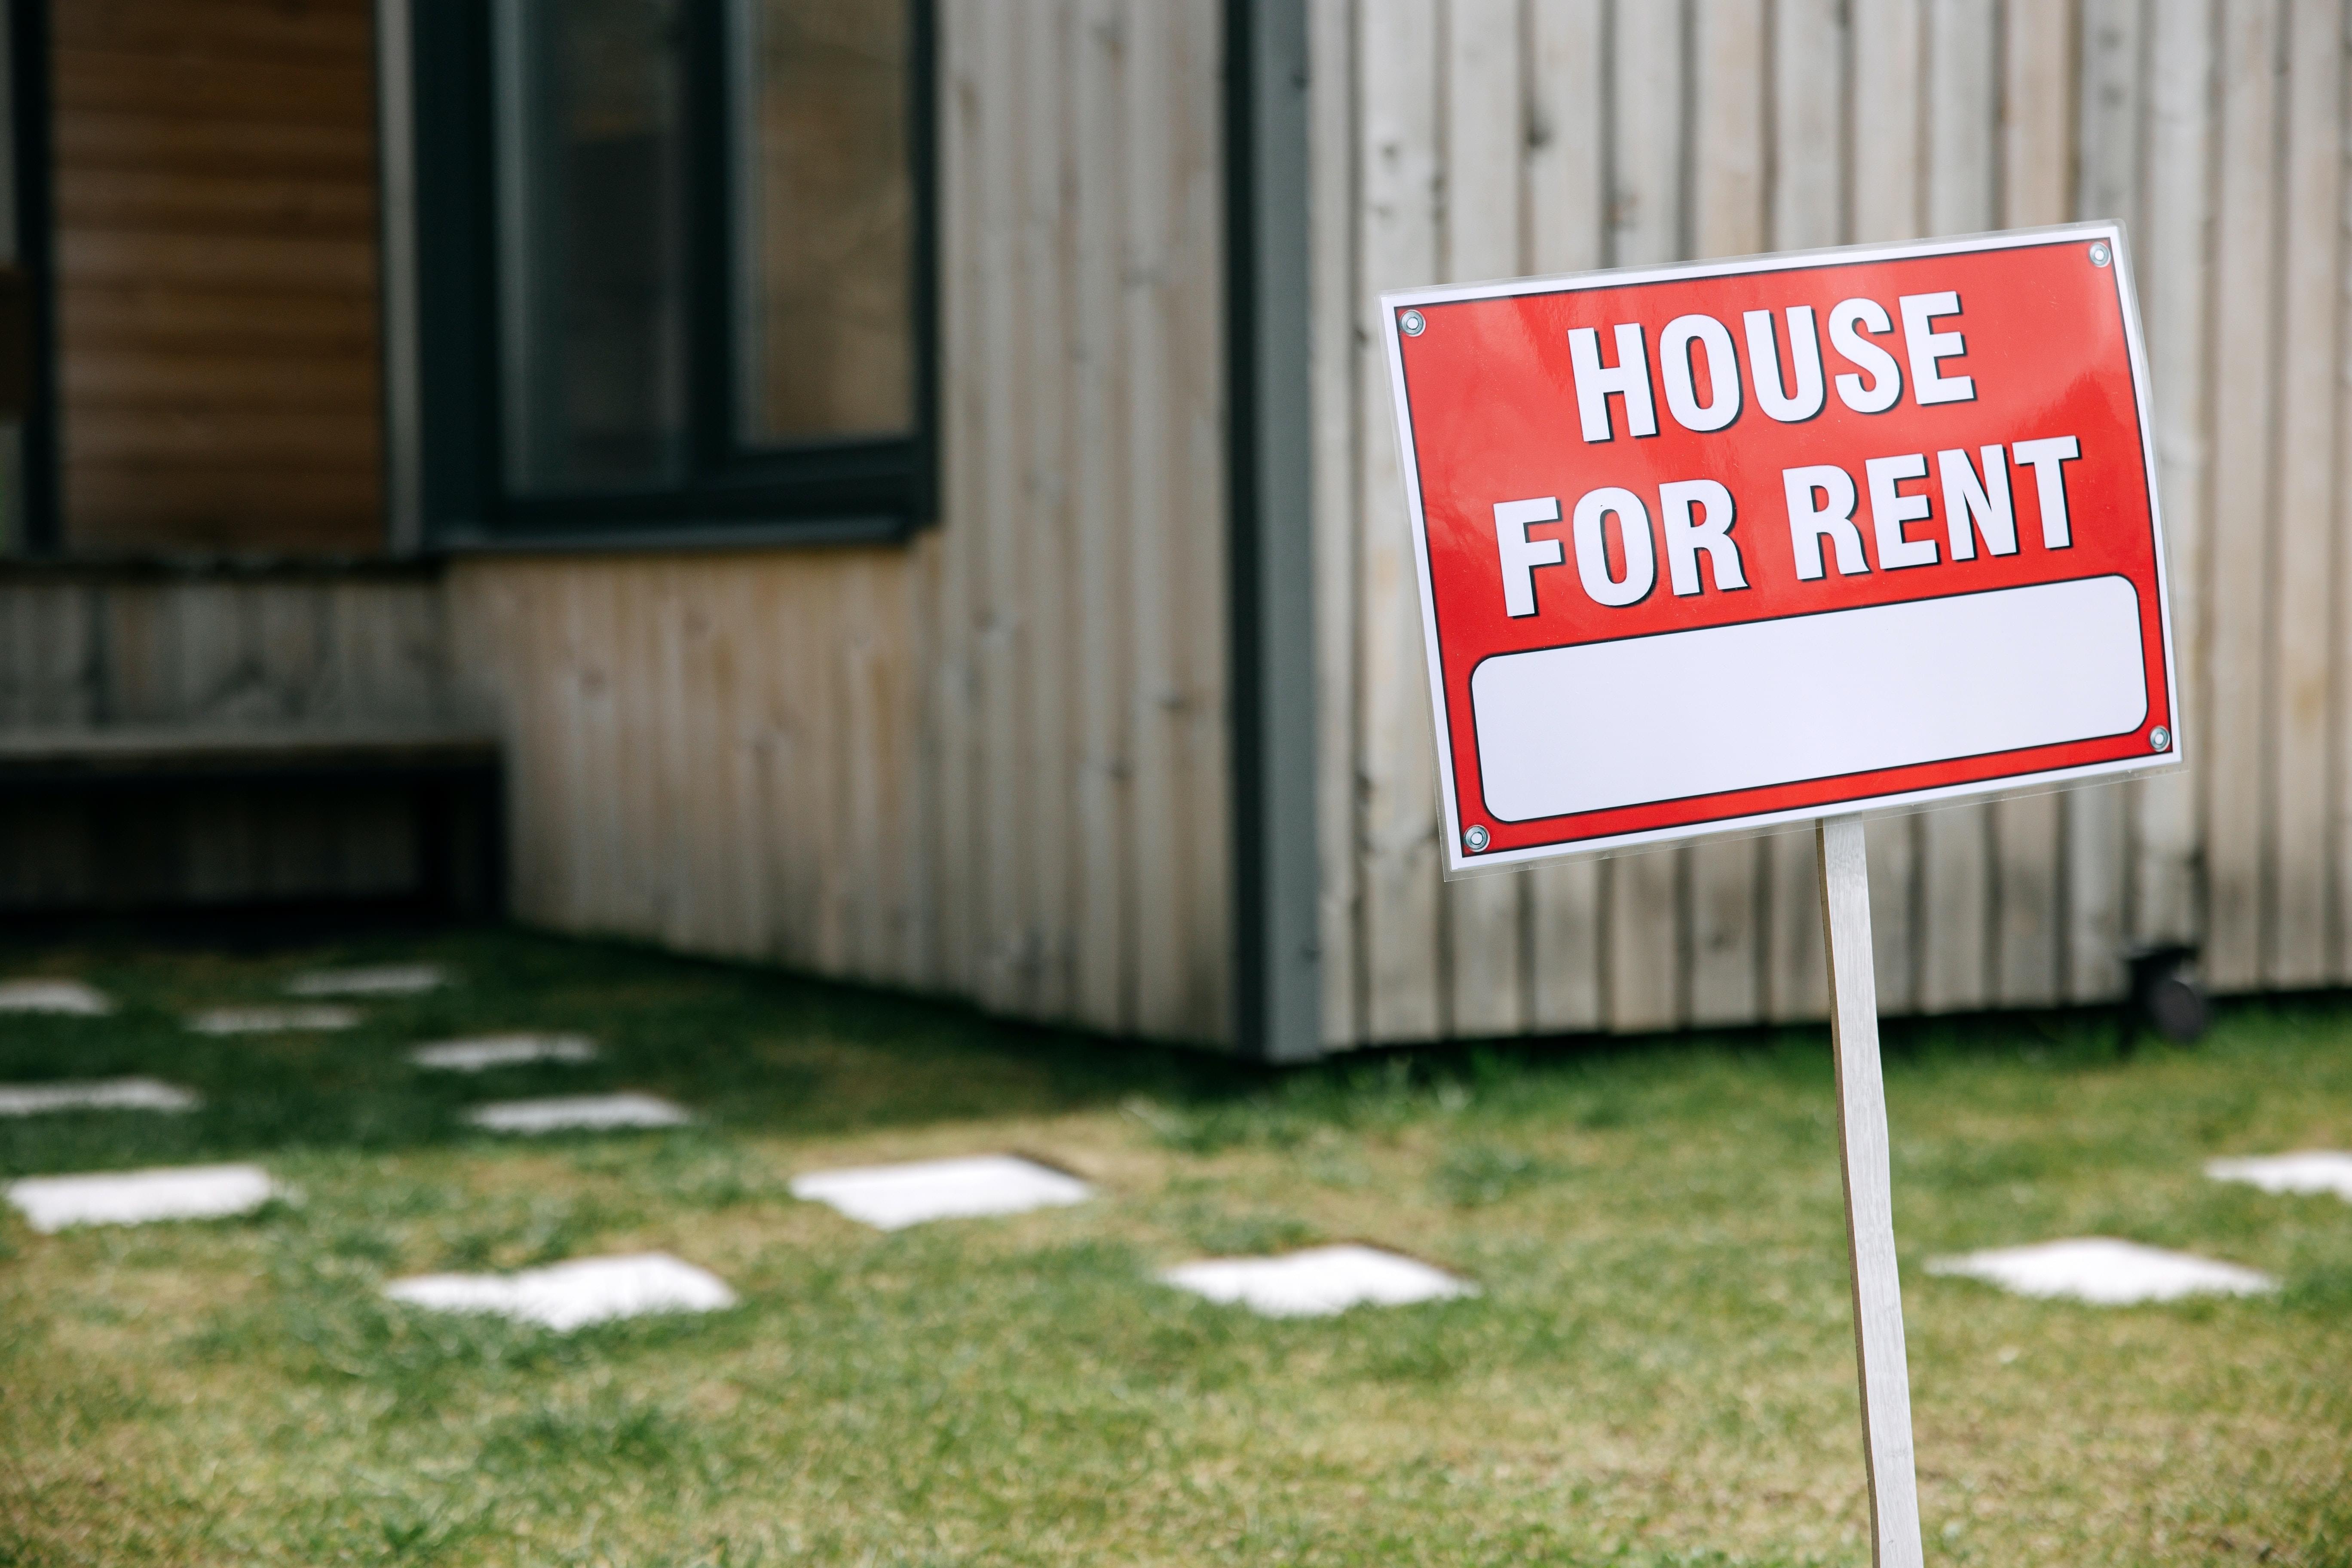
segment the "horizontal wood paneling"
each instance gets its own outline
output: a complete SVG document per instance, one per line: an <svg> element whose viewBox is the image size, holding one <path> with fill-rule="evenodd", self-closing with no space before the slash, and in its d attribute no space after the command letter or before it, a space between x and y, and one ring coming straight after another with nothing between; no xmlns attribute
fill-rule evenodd
<svg viewBox="0 0 2352 1568"><path fill-rule="evenodd" d="M228 460L296 468L342 468L336 456L366 439L374 427L372 411L351 413L293 411L248 405L241 408L161 409L144 406L92 408L65 432L64 451L68 467L133 467L149 460Z"/></svg>
<svg viewBox="0 0 2352 1568"><path fill-rule="evenodd" d="M373 122L303 127L298 134L268 121L201 121L155 112L85 110L59 116L53 129L54 149L60 168L123 169L214 175L226 168L254 168L289 175L372 182L375 172L375 139Z"/></svg>
<svg viewBox="0 0 2352 1568"><path fill-rule="evenodd" d="M1465 901L1438 887L1424 693L1382 354L1367 312L1380 289L1470 275L1447 262L1507 231L1534 237L1528 271L2114 216L2130 224L2146 324L2191 776L1874 823L1870 847L1881 1002L1890 1011L1945 1011L2115 997L2132 943L2202 937L2221 989L2352 981L2352 637L2342 432L2352 427L2345 381L2346 0L1777 0L1769 5L1642 0L1334 0L1317 73L1319 181L1356 192L1356 223L1317 230L1318 287L1345 290L1360 330L1318 335L1316 382L1328 427L1318 479L1319 582L1349 584L1354 656L1319 663L1322 704L1366 721L1324 730L1332 777L1358 781L1343 865L1327 865L1323 948L1364 997L1333 1042L1423 1038L1502 1021L1433 959L1461 950ZM1537 976L1603 974L1597 1009L1530 1015L1528 1030L1821 1016L1824 1002L1810 840L1782 838L1531 873L1517 911L1490 889L1475 900L1482 951L1530 952ZM1533 47L1520 73L1484 70L1459 29ZM1475 140L1489 118L1528 128L1507 152Z"/></svg>
<svg viewBox="0 0 2352 1568"><path fill-rule="evenodd" d="M247 536L227 528L223 521L278 509L299 509L304 516L341 521L342 532L359 538L381 509L381 485L369 475L352 473L342 465L309 470L238 453L208 461L199 458L103 464L83 478L84 500L97 511L139 510L184 542L234 548L247 543ZM311 553L328 553L313 542Z"/></svg>
<svg viewBox="0 0 2352 1568"><path fill-rule="evenodd" d="M365 184L326 182L276 174L247 175L162 172L145 168L120 170L85 165L59 195L59 220L69 228L100 229L135 226L151 232L169 232L177 226L204 237L247 235L274 238L319 237L373 242L377 214L373 194Z"/></svg>
<svg viewBox="0 0 2352 1568"><path fill-rule="evenodd" d="M211 292L253 294L247 309L260 312L287 294L317 293L354 297L373 285L375 248L373 239L190 233L184 230L82 229L61 226L56 248L59 274L75 284L182 286Z"/></svg>
<svg viewBox="0 0 2352 1568"><path fill-rule="evenodd" d="M59 290L59 310L78 321L77 349L89 352L147 352L160 361L194 353L226 369L247 359L267 366L303 358L330 363L372 353L378 336L373 301L351 295L292 294L271 300L268 311L259 311L250 296L157 285L142 281L108 285L68 283ZM366 384L347 375L350 385Z"/></svg>
<svg viewBox="0 0 2352 1568"><path fill-rule="evenodd" d="M70 0L52 6L51 32L58 44L76 48L169 56L191 61L286 62L368 67L373 58L373 35L352 29L348 0Z"/></svg>
<svg viewBox="0 0 2352 1568"><path fill-rule="evenodd" d="M231 49L134 52L62 37L57 39L53 89L58 105L97 113L133 112L175 118L281 126L291 132L309 126L350 128L353 100L365 103L373 98L373 68L365 61L345 64L328 61L255 62ZM191 10L202 14L207 0L189 0Z"/></svg>
<svg viewBox="0 0 2352 1568"><path fill-rule="evenodd" d="M234 398L243 406L320 412L353 409L373 416L376 402L365 387L354 385L343 367L300 351L253 356L226 365L211 355L190 353L164 354L110 345L88 348L59 370L66 395L125 410L150 407L175 409L209 392Z"/></svg>
<svg viewBox="0 0 2352 1568"><path fill-rule="evenodd" d="M68 545L100 553L164 548L362 552L382 546L381 447L372 6L364 0L82 0L53 9L60 465Z"/></svg>

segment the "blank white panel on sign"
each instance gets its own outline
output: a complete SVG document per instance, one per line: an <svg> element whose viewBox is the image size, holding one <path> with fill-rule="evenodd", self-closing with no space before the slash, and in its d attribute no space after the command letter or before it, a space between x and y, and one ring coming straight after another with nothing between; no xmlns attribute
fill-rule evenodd
<svg viewBox="0 0 2352 1568"><path fill-rule="evenodd" d="M383 1293L394 1300L437 1310L489 1313L566 1331L599 1321L652 1313L711 1311L733 1306L737 1298L723 1281L708 1272L661 1252L576 1260L512 1274L446 1274L416 1277L387 1284Z"/></svg>
<svg viewBox="0 0 2352 1568"><path fill-rule="evenodd" d="M276 1190L265 1171L249 1164L225 1164L21 1179L9 1184L6 1196L36 1230L49 1234L77 1225L134 1225L165 1220L215 1218L249 1212L264 1204Z"/></svg>
<svg viewBox="0 0 2352 1568"><path fill-rule="evenodd" d="M1159 1276L1163 1282L1221 1303L1237 1303L1267 1317L1333 1316L1358 1305L1402 1305L1476 1295L1475 1288L1448 1273L1410 1258L1355 1243L1311 1248L1278 1257L1209 1259L1170 1268Z"/></svg>
<svg viewBox="0 0 2352 1568"><path fill-rule="evenodd" d="M2309 1151L2281 1155L2214 1160L2205 1166L2206 1173L2213 1179L2249 1184L2273 1194L2315 1194L2329 1193L2352 1203L2352 1153L2328 1151Z"/></svg>
<svg viewBox="0 0 2352 1568"><path fill-rule="evenodd" d="M1470 679L1484 801L1499 820L1516 822L2112 736L2136 729L2147 712L2138 593L2125 577L2105 576L1502 655L1483 661Z"/></svg>
<svg viewBox="0 0 2352 1568"><path fill-rule="evenodd" d="M105 1079L0 1086L0 1115L20 1116L93 1110L132 1110L168 1112L188 1112L202 1104L198 1096L186 1089L151 1078L133 1077Z"/></svg>
<svg viewBox="0 0 2352 1568"><path fill-rule="evenodd" d="M850 1217L887 1231L939 1219L998 1215L1081 1203L1091 1195L1091 1188L1081 1180L1032 1161L999 1154L809 1173L793 1178L790 1188L797 1198L826 1204Z"/></svg>
<svg viewBox="0 0 2352 1568"><path fill-rule="evenodd" d="M1933 1260L1927 1265L1930 1273L1973 1278L2029 1297L2070 1298L2099 1305L2120 1305L2168 1300L2197 1294L2258 1294L2276 1289L2270 1277L2239 1266L2113 1238L2093 1237L2059 1240Z"/></svg>

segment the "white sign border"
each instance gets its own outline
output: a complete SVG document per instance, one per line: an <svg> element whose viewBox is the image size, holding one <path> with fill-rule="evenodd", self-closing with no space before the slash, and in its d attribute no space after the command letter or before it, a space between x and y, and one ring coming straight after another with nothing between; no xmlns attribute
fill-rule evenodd
<svg viewBox="0 0 2352 1568"><path fill-rule="evenodd" d="M2159 499L2148 378L2137 291L2121 223L2095 221L1895 243L1827 247L1676 264L1383 291L1380 298L1399 452L1415 563L1443 813L1446 881L1544 861L1594 858L1680 842L1753 834L1809 822L1827 815L1884 816L1965 799L2028 793L2122 776L2137 776L2181 767L2186 759L2170 616L2168 554ZM2146 474L2172 740L2168 752L1869 797L1832 806L1795 808L1555 845L1465 854L1454 771L1420 478L1404 380L1400 319L1405 309L1422 305L1625 287L1642 284L2045 246L2068 241L2107 241L2122 306Z"/></svg>

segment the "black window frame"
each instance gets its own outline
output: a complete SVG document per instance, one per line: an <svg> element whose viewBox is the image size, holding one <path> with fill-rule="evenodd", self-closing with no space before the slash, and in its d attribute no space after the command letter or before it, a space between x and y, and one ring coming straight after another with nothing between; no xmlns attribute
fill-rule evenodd
<svg viewBox="0 0 2352 1568"><path fill-rule="evenodd" d="M727 0L683 0L687 159L688 473L678 482L636 489L517 495L504 483L492 12L486 0L414 0L410 16L414 95L420 521L425 548L443 551L898 542L935 519L938 462L937 60L935 0L909 0L908 118L911 222L912 427L907 435L752 446L738 435L736 230Z"/></svg>

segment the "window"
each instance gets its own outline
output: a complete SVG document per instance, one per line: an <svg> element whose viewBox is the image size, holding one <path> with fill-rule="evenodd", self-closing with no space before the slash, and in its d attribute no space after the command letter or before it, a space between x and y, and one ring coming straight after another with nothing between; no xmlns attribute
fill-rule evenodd
<svg viewBox="0 0 2352 1568"><path fill-rule="evenodd" d="M896 5L866 0L748 0L737 7L738 229L735 259L739 305L739 435L751 444L905 433L913 423L912 182L908 178L907 16Z"/></svg>
<svg viewBox="0 0 2352 1568"><path fill-rule="evenodd" d="M929 17L923 0L418 0L415 22L423 500L429 536L448 546L896 537L927 515L930 469Z"/></svg>

